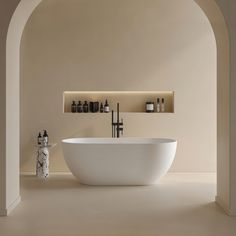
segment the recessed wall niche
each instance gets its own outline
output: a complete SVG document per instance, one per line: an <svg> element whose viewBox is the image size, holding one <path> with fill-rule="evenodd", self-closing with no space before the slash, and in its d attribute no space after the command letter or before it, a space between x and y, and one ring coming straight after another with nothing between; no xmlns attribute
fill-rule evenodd
<svg viewBox="0 0 236 236"><path fill-rule="evenodd" d="M146 102L154 102L154 113L157 113L156 110L157 99L159 98L160 102L164 99L165 111L159 113L174 113L174 91L65 91L63 94L63 113L71 113L71 105L74 100L78 105L78 101L82 101L82 105L85 101L90 102L99 102L99 105L102 101L103 105L107 99L111 110L116 110L116 105L119 101L120 105L120 112L124 112L141 113L146 112L145 109Z"/></svg>

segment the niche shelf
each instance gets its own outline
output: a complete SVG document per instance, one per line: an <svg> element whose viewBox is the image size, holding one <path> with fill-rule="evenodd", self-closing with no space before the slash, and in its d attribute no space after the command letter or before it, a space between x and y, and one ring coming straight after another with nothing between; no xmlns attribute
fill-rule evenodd
<svg viewBox="0 0 236 236"><path fill-rule="evenodd" d="M174 91L65 91L63 94L63 113L71 113L71 107L72 101L76 101L77 104L79 100L80 101L95 102L104 103L107 98L110 108L110 112L112 109L116 111L116 105L118 101L120 104L120 112L133 113L145 113L145 106L146 102L154 102L155 112L146 114L157 114L156 110L156 106L157 98L163 99L164 97L165 103L165 112L161 113L174 113ZM77 114L89 114L87 113L74 113Z"/></svg>

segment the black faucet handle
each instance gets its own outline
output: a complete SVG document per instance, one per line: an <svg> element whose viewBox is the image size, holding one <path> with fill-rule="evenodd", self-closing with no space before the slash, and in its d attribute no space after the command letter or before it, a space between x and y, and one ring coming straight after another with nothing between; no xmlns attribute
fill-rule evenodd
<svg viewBox="0 0 236 236"><path fill-rule="evenodd" d="M120 127L119 131L120 130L122 135L123 135L123 131L124 131L123 127Z"/></svg>
<svg viewBox="0 0 236 236"><path fill-rule="evenodd" d="M123 121L123 117L121 120L121 122L119 122L119 125L123 126L124 125Z"/></svg>
<svg viewBox="0 0 236 236"><path fill-rule="evenodd" d="M123 129L124 131L123 127L119 127L119 129L117 126L116 131L117 129L117 134L120 133L121 133L122 136L123 134Z"/></svg>

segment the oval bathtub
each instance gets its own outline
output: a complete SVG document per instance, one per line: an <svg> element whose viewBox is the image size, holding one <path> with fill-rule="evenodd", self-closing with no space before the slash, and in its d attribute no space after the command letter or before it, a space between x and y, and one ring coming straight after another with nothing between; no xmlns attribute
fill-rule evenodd
<svg viewBox="0 0 236 236"><path fill-rule="evenodd" d="M66 162L73 175L78 178L79 182L83 184L94 185L150 185L156 183L156 181L168 171L174 159L177 145L177 141L170 139L148 138L74 138L62 140L62 144L64 156Z"/></svg>

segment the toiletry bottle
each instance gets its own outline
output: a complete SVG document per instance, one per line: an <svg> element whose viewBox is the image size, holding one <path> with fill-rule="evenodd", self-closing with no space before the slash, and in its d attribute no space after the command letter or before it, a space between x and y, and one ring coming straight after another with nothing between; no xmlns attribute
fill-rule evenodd
<svg viewBox="0 0 236 236"><path fill-rule="evenodd" d="M89 109L87 101L85 101L83 105L83 111L84 113L88 113Z"/></svg>
<svg viewBox="0 0 236 236"><path fill-rule="evenodd" d="M89 102L89 111L93 113L94 111L94 102Z"/></svg>
<svg viewBox="0 0 236 236"><path fill-rule="evenodd" d="M156 106L157 110L158 114L159 113L161 109L160 106L160 100L161 99L157 98L157 108Z"/></svg>
<svg viewBox="0 0 236 236"><path fill-rule="evenodd" d="M110 111L108 101L106 99L104 107L104 111L105 113L109 113L109 109Z"/></svg>
<svg viewBox="0 0 236 236"><path fill-rule="evenodd" d="M146 112L151 113L149 112L154 112L154 102L146 102Z"/></svg>
<svg viewBox="0 0 236 236"><path fill-rule="evenodd" d="M77 105L77 111L78 113L82 113L83 111L83 106L80 100Z"/></svg>
<svg viewBox="0 0 236 236"><path fill-rule="evenodd" d="M100 105L100 113L103 113L104 111L104 107L102 102Z"/></svg>
<svg viewBox="0 0 236 236"><path fill-rule="evenodd" d="M41 145L42 143L42 139L41 132L39 132L38 139L38 145Z"/></svg>
<svg viewBox="0 0 236 236"><path fill-rule="evenodd" d="M43 139L43 143L45 146L48 145L49 138L46 130L44 130Z"/></svg>
<svg viewBox="0 0 236 236"><path fill-rule="evenodd" d="M99 111L99 102L90 102L89 104L89 108L90 112L95 113Z"/></svg>
<svg viewBox="0 0 236 236"><path fill-rule="evenodd" d="M94 112L98 112L99 110L99 102L94 102Z"/></svg>
<svg viewBox="0 0 236 236"><path fill-rule="evenodd" d="M161 112L165 112L165 103L164 98L162 98L161 107Z"/></svg>
<svg viewBox="0 0 236 236"><path fill-rule="evenodd" d="M75 101L73 101L71 107L71 112L74 113L76 112L76 105Z"/></svg>

